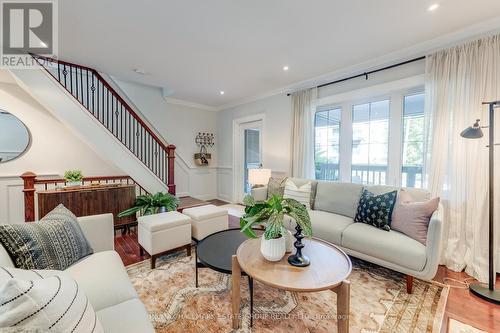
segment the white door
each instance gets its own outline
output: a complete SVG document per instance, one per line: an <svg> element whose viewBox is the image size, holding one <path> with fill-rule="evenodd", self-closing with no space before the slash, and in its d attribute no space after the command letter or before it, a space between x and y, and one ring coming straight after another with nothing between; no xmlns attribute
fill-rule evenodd
<svg viewBox="0 0 500 333"><path fill-rule="evenodd" d="M237 155L237 160L236 185L236 198L238 202L242 202L245 195L250 193L251 186L248 182L248 169L258 168L262 166L262 130L263 124L262 120L256 121L248 122L239 124L238 133L238 149L236 149Z"/></svg>

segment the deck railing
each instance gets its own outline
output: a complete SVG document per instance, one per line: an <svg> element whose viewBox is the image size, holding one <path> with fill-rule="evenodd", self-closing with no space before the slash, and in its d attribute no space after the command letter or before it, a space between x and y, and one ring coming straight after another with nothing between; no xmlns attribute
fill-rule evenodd
<svg viewBox="0 0 500 333"><path fill-rule="evenodd" d="M370 184L385 184L387 175L387 165L377 165L353 164L351 167L351 178L354 182ZM422 187L422 166L402 166L403 185L406 187ZM316 163L316 179L328 180L332 181L339 180L339 164L335 163Z"/></svg>

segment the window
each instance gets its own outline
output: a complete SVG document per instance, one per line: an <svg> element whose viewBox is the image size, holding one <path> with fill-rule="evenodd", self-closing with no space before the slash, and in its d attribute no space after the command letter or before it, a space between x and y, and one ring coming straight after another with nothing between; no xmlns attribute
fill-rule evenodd
<svg viewBox="0 0 500 333"><path fill-rule="evenodd" d="M315 163L315 169L316 179L334 181L339 180L339 144L340 130L341 108L323 108L316 112L315 117L315 145L314 149Z"/></svg>
<svg viewBox="0 0 500 333"><path fill-rule="evenodd" d="M422 173L424 150L424 93L417 93L419 94L408 95L404 97L403 114L403 132L402 173L401 182L403 187L416 187L421 188L423 185Z"/></svg>
<svg viewBox="0 0 500 333"><path fill-rule="evenodd" d="M422 76L417 76L403 84L400 80L376 85L369 87L340 93L320 98L315 118L315 138L314 146L316 179L320 180L350 182L369 185L387 185L422 188L426 185L423 168L425 154L424 133L425 122L424 117L424 104L425 96Z"/></svg>
<svg viewBox="0 0 500 333"><path fill-rule="evenodd" d="M389 120L390 100L383 100L362 104L354 105L352 109L352 153L351 176L351 181L355 183L370 184L386 184L388 164Z"/></svg>

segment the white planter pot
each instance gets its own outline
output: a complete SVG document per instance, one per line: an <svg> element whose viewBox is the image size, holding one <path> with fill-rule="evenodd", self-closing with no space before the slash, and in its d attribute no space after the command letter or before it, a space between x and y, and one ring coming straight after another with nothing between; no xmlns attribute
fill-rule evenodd
<svg viewBox="0 0 500 333"><path fill-rule="evenodd" d="M286 251L286 253L290 253L293 252L295 239L293 235L290 230L286 229L285 232L285 241L286 247L285 245Z"/></svg>
<svg viewBox="0 0 500 333"><path fill-rule="evenodd" d="M277 239L266 240L263 235L261 238L261 252L265 259L269 261L278 261L282 259L285 254L286 246L286 241L284 236Z"/></svg>
<svg viewBox="0 0 500 333"><path fill-rule="evenodd" d="M66 182L66 187L72 187L81 186L82 184L82 182L80 181L73 181L69 182Z"/></svg>

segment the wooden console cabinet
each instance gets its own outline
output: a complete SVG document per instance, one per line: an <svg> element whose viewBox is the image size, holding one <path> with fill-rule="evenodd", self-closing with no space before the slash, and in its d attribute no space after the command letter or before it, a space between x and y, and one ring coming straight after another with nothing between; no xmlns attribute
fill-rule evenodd
<svg viewBox="0 0 500 333"><path fill-rule="evenodd" d="M126 231L130 225L136 223L136 219L135 215L118 219L117 214L133 206L136 198L135 185L100 185L98 186L84 186L73 188L66 188L51 190L37 192L38 198L38 215L40 219L61 203L78 217L108 213L112 213L114 217L114 222L115 228L122 228Z"/></svg>

